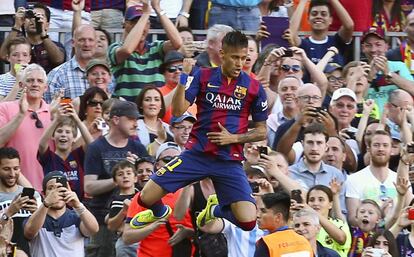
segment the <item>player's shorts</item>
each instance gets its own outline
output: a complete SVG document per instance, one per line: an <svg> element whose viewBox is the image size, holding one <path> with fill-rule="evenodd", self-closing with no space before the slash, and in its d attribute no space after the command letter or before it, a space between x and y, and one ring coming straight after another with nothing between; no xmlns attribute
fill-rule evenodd
<svg viewBox="0 0 414 257"><path fill-rule="evenodd" d="M181 155L175 158L151 176L152 180L168 192L173 192L190 184L208 177L212 179L214 186L220 205L225 206L238 201L247 201L255 203L250 186L240 161L222 160L193 151L184 151Z"/></svg>

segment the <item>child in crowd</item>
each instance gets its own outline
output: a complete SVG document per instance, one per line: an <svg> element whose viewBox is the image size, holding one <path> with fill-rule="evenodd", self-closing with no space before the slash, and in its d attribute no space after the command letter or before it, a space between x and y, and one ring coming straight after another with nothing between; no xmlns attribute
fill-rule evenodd
<svg viewBox="0 0 414 257"><path fill-rule="evenodd" d="M126 245L122 240L122 232L127 211L130 203L130 199L134 197L134 195L139 191L135 188L135 184L137 181L137 172L136 168L133 164L126 160L118 162L113 168L112 171L112 177L117 187L118 192L114 194L110 205L110 210L108 216L107 222L109 230L118 232L119 237L116 244L116 256L136 256L136 249L139 244Z"/></svg>
<svg viewBox="0 0 414 257"><path fill-rule="evenodd" d="M75 191L81 201L83 200L84 196L83 183L84 173L83 166L86 146L94 140L86 127L75 112L72 104L63 104L60 107L51 125L46 130L40 140L38 152L38 160L42 167L45 175L52 171L58 170L64 173L73 191ZM78 131L78 127L84 140L85 144L74 149L73 147ZM53 151L49 146L49 139L52 138L56 149Z"/></svg>
<svg viewBox="0 0 414 257"><path fill-rule="evenodd" d="M351 248L349 252L349 257L361 257L364 249L367 245L379 223L382 219L382 212L380 206L374 201L370 199L364 199L361 203L357 211L356 220L357 218L357 227L351 227L352 243Z"/></svg>

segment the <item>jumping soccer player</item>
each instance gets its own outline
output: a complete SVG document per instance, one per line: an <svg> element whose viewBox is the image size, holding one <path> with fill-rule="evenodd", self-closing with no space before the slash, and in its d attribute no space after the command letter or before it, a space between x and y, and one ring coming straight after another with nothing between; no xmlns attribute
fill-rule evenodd
<svg viewBox="0 0 414 257"><path fill-rule="evenodd" d="M266 135L267 104L265 91L258 81L253 79L246 73L242 69L247 57L248 47L248 40L245 35L238 31L228 32L223 39L220 55L222 62L221 66L214 68L202 68L195 72L193 77L188 75L192 70L191 60L184 60L184 70L180 77L180 82L173 99L173 116L181 116L195 100L198 108L197 118L184 152L155 173L147 183L138 197L138 203L149 210L138 213L130 222L131 228L142 228L155 221L166 218L171 214L171 208L163 204L160 199L169 192L173 192L191 183L208 177L212 179L217 194L209 197L206 207L197 218L197 225L202 226L217 217L225 218L244 230L252 230L256 223L256 208L252 192L241 164L243 158L243 143L264 140ZM254 128L248 131L248 120L250 114L254 122Z"/></svg>

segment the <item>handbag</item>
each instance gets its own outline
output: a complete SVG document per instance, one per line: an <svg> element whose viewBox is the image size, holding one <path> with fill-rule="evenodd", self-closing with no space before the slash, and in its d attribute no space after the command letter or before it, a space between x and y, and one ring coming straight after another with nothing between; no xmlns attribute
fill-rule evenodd
<svg viewBox="0 0 414 257"><path fill-rule="evenodd" d="M192 244L190 239L186 238L184 239L172 247L173 249L172 253L172 257L191 257L192 255ZM169 221L166 222L166 227L170 237L174 235L171 225Z"/></svg>
<svg viewBox="0 0 414 257"><path fill-rule="evenodd" d="M204 233L200 236L198 236L198 243L201 255L201 256L206 257L227 257L228 255L227 241L223 233L214 234Z"/></svg>

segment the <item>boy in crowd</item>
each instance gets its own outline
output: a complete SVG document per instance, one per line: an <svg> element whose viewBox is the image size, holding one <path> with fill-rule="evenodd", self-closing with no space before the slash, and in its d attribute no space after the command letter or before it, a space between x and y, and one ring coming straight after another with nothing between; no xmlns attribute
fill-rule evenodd
<svg viewBox="0 0 414 257"><path fill-rule="evenodd" d="M56 170L62 171L65 175L71 187L78 196L81 201L84 196L83 184L84 171L83 166L86 146L93 141L93 138L85 125L80 119L73 108L72 104L63 104L60 107L55 118L50 126L45 131L40 140L38 154L38 159L43 169L45 175ZM77 137L78 127L85 142L86 143L82 146L74 148L74 144ZM51 150L48 143L50 138L52 138L56 147L55 152Z"/></svg>
<svg viewBox="0 0 414 257"><path fill-rule="evenodd" d="M113 197L110 206L107 222L109 230L118 232L118 235L122 235L123 226L127 211L130 204L130 199L134 197L135 193L138 191L135 187L135 183L137 182L137 171L135 166L130 161L124 160L119 162L113 167L112 172L112 177L114 182L117 186L118 192ZM136 249L138 244L127 245L123 242L122 237L119 237L115 246L116 248L116 256L136 256ZM136 162L139 163L140 159Z"/></svg>

